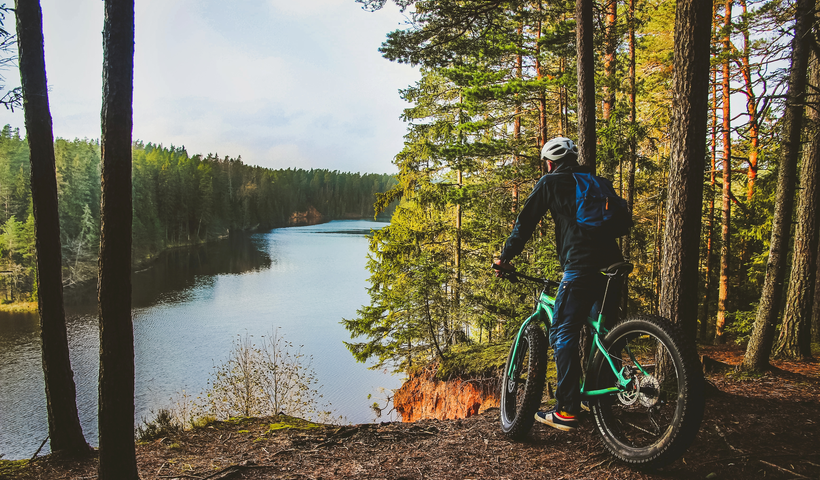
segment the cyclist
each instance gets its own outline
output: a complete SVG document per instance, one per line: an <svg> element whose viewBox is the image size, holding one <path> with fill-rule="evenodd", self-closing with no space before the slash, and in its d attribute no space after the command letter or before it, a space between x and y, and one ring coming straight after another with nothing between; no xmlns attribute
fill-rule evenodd
<svg viewBox="0 0 820 480"><path fill-rule="evenodd" d="M494 262L503 270L513 270L510 260L520 253L542 217L549 209L555 226L556 247L563 276L556 295L555 312L549 335L554 351L557 373L556 405L550 410L536 413L536 420L564 431L571 431L577 428L577 417L581 410L580 387L581 366L579 356L579 343L583 324L592 311L597 315L606 286L606 278L599 270L623 260L615 238L597 235L581 228L576 221L576 184L572 173L592 173L590 168L577 164L578 149L569 138L556 137L546 143L541 150L541 159L546 161L548 173L539 180L522 208L512 232L506 241L499 259ZM604 315L613 322L617 317L618 301L610 301L604 308ZM619 299L620 285L610 287L609 298Z"/></svg>

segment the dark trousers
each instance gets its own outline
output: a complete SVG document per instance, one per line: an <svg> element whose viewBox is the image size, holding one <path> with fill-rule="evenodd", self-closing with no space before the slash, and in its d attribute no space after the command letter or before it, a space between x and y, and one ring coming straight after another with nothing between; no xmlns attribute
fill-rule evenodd
<svg viewBox="0 0 820 480"><path fill-rule="evenodd" d="M554 319L550 329L550 343L553 347L557 371L556 408L577 415L580 411L580 387L581 367L579 355L579 344L583 326L589 316L597 318L604 292L607 286L607 277L598 271L588 272L566 271L556 295ZM617 320L620 298L620 281L614 278L609 288L608 299L605 307L606 324L610 326Z"/></svg>

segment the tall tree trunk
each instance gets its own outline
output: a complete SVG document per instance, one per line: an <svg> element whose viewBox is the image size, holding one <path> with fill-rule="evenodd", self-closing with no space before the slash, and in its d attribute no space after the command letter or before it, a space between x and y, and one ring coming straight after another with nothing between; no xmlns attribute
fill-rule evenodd
<svg viewBox="0 0 820 480"><path fill-rule="evenodd" d="M759 121L757 111L757 98L754 90L751 76L750 57L750 36L747 18L747 0L739 0L742 10L742 17L743 51L741 55L741 72L744 80L745 92L747 99L748 128L749 144L747 179L747 199L751 200L754 193L754 188L758 167L759 141Z"/></svg>
<svg viewBox="0 0 820 480"><path fill-rule="evenodd" d="M820 343L820 281L817 279L820 279L820 249L816 254L817 262L816 260L817 265L815 275L815 284L813 305L815 306L812 311L812 341ZM820 235L820 231L818 231L818 235Z"/></svg>
<svg viewBox="0 0 820 480"><path fill-rule="evenodd" d="M617 0L609 0L605 6L605 43L604 66L605 84L602 88L603 96L602 113L602 117L605 122L608 122L615 104L615 89L616 81L615 76L616 66L617 28Z"/></svg>
<svg viewBox="0 0 820 480"><path fill-rule="evenodd" d="M818 214L820 210L817 206L820 196L818 192L817 178L820 171L820 113L815 99L812 107L808 109L807 116L810 144L805 148L801 164L800 184L795 236L793 244L792 263L785 310L775 355L782 358L799 359L807 359L812 357L811 346L811 320L813 309L813 294L815 290L818 241ZM820 66L816 55L812 53L810 84L809 91L817 92L816 88L820 85Z"/></svg>
<svg viewBox="0 0 820 480"><path fill-rule="evenodd" d="M75 457L87 455L92 451L84 437L80 423L76 403L76 388L70 362L64 309L61 268L62 263L54 146L46 76L42 27L42 15L39 0L15 0L20 73L27 137L30 153L31 175L30 180L35 226L35 243L37 258L37 288L42 347L42 361L44 373L51 450Z"/></svg>
<svg viewBox="0 0 820 480"><path fill-rule="evenodd" d="M713 284L714 254L714 242L715 232L714 223L716 171L717 137L717 70L713 68L712 87L712 111L711 134L710 171L710 181L708 195L707 220L707 240L705 256L706 263L704 296L702 302L702 309L700 331L700 338L703 343L707 341L710 312L709 306Z"/></svg>
<svg viewBox="0 0 820 480"><path fill-rule="evenodd" d="M579 163L592 169L594 174L596 168L596 135L595 102L593 32L593 0L576 0L577 69L578 127L578 137Z"/></svg>
<svg viewBox="0 0 820 480"><path fill-rule="evenodd" d="M537 145L539 149L546 143L548 133L547 129L546 106L546 96L545 91L542 87L539 92L538 102L539 112L539 140ZM535 50L535 65L537 78L541 80L543 75L540 58L540 44L542 25L542 1L538 0L538 15ZM539 164L542 174L545 173L544 162L539 160Z"/></svg>
<svg viewBox="0 0 820 480"><path fill-rule="evenodd" d="M565 88L562 83L558 88L559 114L559 135L565 137L567 136L568 124L566 111L567 107L565 97ZM562 56L559 60L559 76L563 77L565 70L565 58Z"/></svg>
<svg viewBox="0 0 820 480"><path fill-rule="evenodd" d="M514 157L513 161L516 168L515 178L513 180L513 207L512 212L517 214L519 203L519 176L517 170L520 160L518 153L520 137L521 137L521 102L518 94L514 94L516 103L515 110L513 136L514 134ZM520 50L522 45L519 45L519 51L516 57L516 77L520 82L523 78L523 59ZM518 31L519 39L523 33L523 26L519 25Z"/></svg>
<svg viewBox="0 0 820 480"><path fill-rule="evenodd" d="M630 212L634 211L635 183L635 177L637 154L637 140L634 135L637 121L636 114L636 47L635 24L635 0L629 0L628 21L629 70L628 74L629 80L630 129L629 146L629 168L627 184L627 201ZM622 248L624 259L631 260L632 253L631 232L624 237ZM628 310L629 288L628 276L624 281L622 296L622 310L625 314Z"/></svg>
<svg viewBox="0 0 820 480"><path fill-rule="evenodd" d="M778 173L778 181L769 252L763 289L752 335L741 367L746 370L765 370L769 365L769 358L779 311L787 262L794 202L795 174L800 145L805 96L806 76L809 52L808 33L814 19L812 13L814 5L813 0L796 0L795 30L792 42L792 53L786 109L783 118L783 148Z"/></svg>
<svg viewBox="0 0 820 480"><path fill-rule="evenodd" d="M134 36L134 0L105 0L103 88L101 151L102 166L101 177L101 237L99 262L98 303L100 328L99 415L99 480L130 480L139 478L136 463L134 436L134 349L131 310L131 284L130 280L132 235L131 162Z"/></svg>
<svg viewBox="0 0 820 480"><path fill-rule="evenodd" d="M722 122L723 126L722 135L723 154L722 159L722 201L721 248L718 301L715 335L715 344L721 344L725 342L724 331L726 316L727 301L729 293L729 276L731 245L731 234L730 230L731 214L731 150L730 73L730 61L728 57L732 49L730 33L732 22L732 6L733 0L725 0L724 23L725 35L723 43L723 51L726 56L723 63L722 88Z"/></svg>
<svg viewBox="0 0 820 480"><path fill-rule="evenodd" d="M664 237L663 267L661 273L661 291L659 299L659 313L681 326L689 339L694 345L697 328L698 266L702 200L708 90L703 88L709 81L709 51L712 5L712 0L679 0L676 6L672 117L667 209Z"/></svg>

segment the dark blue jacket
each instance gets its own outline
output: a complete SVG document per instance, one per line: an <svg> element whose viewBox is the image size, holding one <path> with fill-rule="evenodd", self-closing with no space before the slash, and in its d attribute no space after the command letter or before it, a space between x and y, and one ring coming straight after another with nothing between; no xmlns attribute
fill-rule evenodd
<svg viewBox="0 0 820 480"><path fill-rule="evenodd" d="M562 165L553 173L545 175L540 179L527 199L517 219L512 232L505 243L500 259L509 261L521 252L542 217L549 209L555 226L556 248L562 270L592 271L600 269L624 260L615 238L597 235L581 228L576 221L576 183L571 173L591 173L590 168L576 165Z"/></svg>

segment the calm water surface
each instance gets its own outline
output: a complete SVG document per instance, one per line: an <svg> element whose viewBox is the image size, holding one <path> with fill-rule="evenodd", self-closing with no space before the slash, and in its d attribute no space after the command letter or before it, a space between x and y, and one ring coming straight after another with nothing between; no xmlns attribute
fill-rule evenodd
<svg viewBox="0 0 820 480"><path fill-rule="evenodd" d="M362 221L336 221L321 225L278 229L243 239L220 242L197 249L167 252L153 267L134 274L133 284L136 378L136 420L151 416L151 411L169 405L171 397L183 390L195 396L202 391L214 366L225 361L237 335L266 335L279 326L281 334L311 356L325 398L336 412L354 423L373 421L368 394L379 395L380 388L398 388L401 379L355 362L342 343L350 336L340 323L342 318L353 318L361 305L368 304L366 258L368 244L364 234L388 224ZM0 317L0 453L6 460L30 457L48 434L37 315L5 314ZM74 294L66 299L71 359L77 385L80 418L88 440L96 446L97 385L99 341L94 291Z"/></svg>

